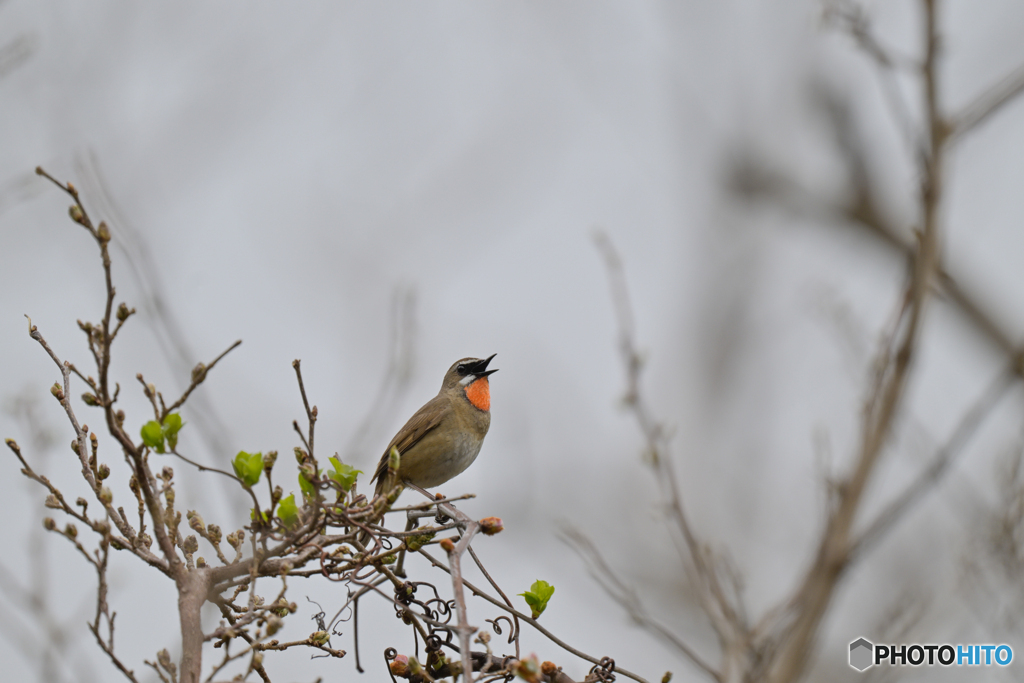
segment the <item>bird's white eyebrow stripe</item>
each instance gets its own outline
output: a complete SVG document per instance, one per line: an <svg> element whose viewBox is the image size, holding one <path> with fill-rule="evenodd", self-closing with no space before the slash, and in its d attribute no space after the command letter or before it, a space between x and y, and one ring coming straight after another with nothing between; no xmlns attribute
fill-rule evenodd
<svg viewBox="0 0 1024 683"><path fill-rule="evenodd" d="M476 375L470 374L460 380L460 385L466 386L476 379Z"/></svg>

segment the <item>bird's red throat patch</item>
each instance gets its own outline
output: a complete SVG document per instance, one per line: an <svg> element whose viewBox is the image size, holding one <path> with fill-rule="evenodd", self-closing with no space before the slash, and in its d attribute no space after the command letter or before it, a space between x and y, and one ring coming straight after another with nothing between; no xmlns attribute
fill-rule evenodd
<svg viewBox="0 0 1024 683"><path fill-rule="evenodd" d="M477 408L484 411L489 411L490 403L489 383L487 377L483 377L476 380L466 387L465 392L467 397L472 404Z"/></svg>

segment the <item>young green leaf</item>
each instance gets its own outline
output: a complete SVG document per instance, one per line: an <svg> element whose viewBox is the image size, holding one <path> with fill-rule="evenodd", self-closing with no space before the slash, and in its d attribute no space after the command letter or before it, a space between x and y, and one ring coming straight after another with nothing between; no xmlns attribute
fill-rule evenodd
<svg viewBox="0 0 1024 683"><path fill-rule="evenodd" d="M340 485L343 491L348 492L356 481L358 475L363 472L349 465L342 463L336 456L332 456L329 460L335 468L327 475Z"/></svg>
<svg viewBox="0 0 1024 683"><path fill-rule="evenodd" d="M149 421L141 428L141 436L144 444L158 453L164 453L164 435L160 424L155 421Z"/></svg>
<svg viewBox="0 0 1024 683"><path fill-rule="evenodd" d="M555 587L545 581L537 580L532 585L529 591L520 594L531 608L532 612L532 618L537 619L545 610L550 599L555 591Z"/></svg>
<svg viewBox="0 0 1024 683"><path fill-rule="evenodd" d="M316 493L315 485L300 471L298 475L298 482L304 499L310 499L315 497Z"/></svg>
<svg viewBox="0 0 1024 683"><path fill-rule="evenodd" d="M299 512L296 503L294 493L291 493L288 497L284 498L279 502L277 512L278 516L286 527L293 528L299 521Z"/></svg>
<svg viewBox="0 0 1024 683"><path fill-rule="evenodd" d="M236 456L232 463L234 468L235 473L246 487L251 487L256 484L259 480L263 470L263 464L262 453L248 453L241 450Z"/></svg>
<svg viewBox="0 0 1024 683"><path fill-rule="evenodd" d="M176 448L177 442L177 434L184 425L179 413L173 413L166 416L163 421L162 428L162 433L166 438L168 446L172 450Z"/></svg>

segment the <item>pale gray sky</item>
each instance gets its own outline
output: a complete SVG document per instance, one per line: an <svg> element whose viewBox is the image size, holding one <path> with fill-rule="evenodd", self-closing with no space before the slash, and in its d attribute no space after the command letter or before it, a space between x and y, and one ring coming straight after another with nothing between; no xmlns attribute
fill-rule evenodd
<svg viewBox="0 0 1024 683"><path fill-rule="evenodd" d="M0 76L0 340L3 402L33 396L57 443L46 471L79 495L66 445L70 436L48 391L58 373L25 331L28 313L59 354L84 366L88 353L74 320L99 318L102 282L94 245L66 216L67 199L30 173L37 164L79 185L95 217L113 223L118 294L141 311L114 348L129 422L145 420L136 371L173 394L186 379L161 352L162 328L144 293L157 285L190 350L188 364L212 358L238 337L244 340L200 389L220 420L222 452L209 452L188 409L182 443L200 459L224 466L237 449L290 451L301 407L290 362L301 357L311 400L319 406L318 442L324 451L346 451L385 373L395 291L415 292L414 374L407 392L375 423L355 464L368 471L403 420L436 392L445 369L458 357L495 354L491 432L477 463L444 491L478 493L469 513L503 517L508 532L476 545L507 592L519 593L538 577L557 585L547 625L581 649L656 679L669 668L686 680L697 674L673 650L636 628L585 574L583 563L554 536L567 523L600 537L615 567L640 588L649 606L714 659L714 641L705 624L672 606L686 604L677 562L667 547L638 432L618 406L623 386L607 279L590 235L602 227L622 252L648 368L645 384L658 415L677 431L673 444L685 499L697 527L733 556L747 578L750 604L758 612L783 597L797 579L822 521L822 494L813 445L817 433L830 442L834 468L853 454L870 353L897 300L904 264L878 246L816 217L738 206L723 187L730 161L751 151L823 193L839 191L844 179L826 126L811 102L815 83L850 101L888 208L909 229L914 219L914 172L869 62L850 40L823 26L818 2L483 3L134 4L0 2L0 47L22 40L28 57ZM973 517L991 497L997 458L1020 432L1020 391L996 414L937 497L845 585L829 622L816 676L846 675L844 643L869 631L908 582L940 596L953 592ZM970 136L951 159L944 245L953 276L986 300L1013 334L1023 334L1024 103L1018 101ZM912 417L870 500L876 503L913 473L999 367L999 356L941 305L933 308L910 398ZM953 111L1024 61L1024 6L1008 2L948 2L945 100ZM119 557L110 600L118 615L118 648L135 667L177 639L172 590ZM47 537L58 616L83 631L67 657L92 662L78 681L116 678L83 628L93 600L89 568L56 537ZM24 482L7 456L0 491L15 519L0 527L4 565L24 583L31 572L18 550L41 532L42 492ZM916 2L869 3L882 37L909 55L916 51ZM222 485L205 480L178 496L227 528L244 517L221 500ZM301 680L352 673L352 660L308 662L303 654L267 666ZM362 645L374 681L383 647L409 645L389 616ZM0 652L16 680L32 680L38 668L12 638L0 638ZM529 632L523 646L582 678L585 666ZM931 642L976 636L979 621L937 619ZM1 434L29 443L24 423L0 413ZM299 584L292 599L308 594L330 608L341 596ZM299 612L286 636L306 635L308 611ZM109 442L105 458L123 480L123 467ZM922 568L921 558L939 544L943 558ZM127 268L126 247L143 277ZM495 615L477 606L476 623Z"/></svg>

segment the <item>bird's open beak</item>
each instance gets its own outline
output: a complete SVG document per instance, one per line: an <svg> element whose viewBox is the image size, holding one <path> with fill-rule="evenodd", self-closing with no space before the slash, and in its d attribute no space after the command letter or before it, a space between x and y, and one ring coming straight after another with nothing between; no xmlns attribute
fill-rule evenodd
<svg viewBox="0 0 1024 683"><path fill-rule="evenodd" d="M497 354L492 354L491 356L480 361L471 368L471 372L479 378L488 376L498 371L498 369L486 370L487 367L490 362Z"/></svg>

